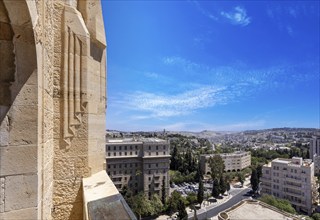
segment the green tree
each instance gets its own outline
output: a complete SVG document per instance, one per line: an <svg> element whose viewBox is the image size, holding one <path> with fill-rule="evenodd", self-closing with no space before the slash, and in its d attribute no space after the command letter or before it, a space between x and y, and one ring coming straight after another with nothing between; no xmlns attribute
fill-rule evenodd
<svg viewBox="0 0 320 220"><path fill-rule="evenodd" d="M229 193L231 186L230 188L230 183L228 181L226 185L227 187L227 192Z"/></svg>
<svg viewBox="0 0 320 220"><path fill-rule="evenodd" d="M187 220L188 216L186 210L185 204L184 204L183 200L180 199L178 202L178 219L181 220Z"/></svg>
<svg viewBox="0 0 320 220"><path fill-rule="evenodd" d="M260 179L262 176L262 166L263 165L259 164L256 169L258 180L260 183Z"/></svg>
<svg viewBox="0 0 320 220"><path fill-rule="evenodd" d="M154 212L154 210L150 202L146 197L144 193L140 193L138 194L132 198L132 202L131 207L133 211L138 217L140 220L142 215L143 216L144 216L155 213Z"/></svg>
<svg viewBox="0 0 320 220"><path fill-rule="evenodd" d="M245 178L243 174L244 173L239 172L237 174L238 181L241 183L242 186L244 183Z"/></svg>
<svg viewBox="0 0 320 220"><path fill-rule="evenodd" d="M212 196L216 198L218 197L220 193L219 185L219 181L216 177L213 182L212 195Z"/></svg>
<svg viewBox="0 0 320 220"><path fill-rule="evenodd" d="M278 199L274 197L271 195L264 195L258 199L260 200L281 210L294 214L296 213L295 209L294 209L289 201L284 199Z"/></svg>
<svg viewBox="0 0 320 220"><path fill-rule="evenodd" d="M202 180L203 176L203 175L201 167L201 163L199 161L198 163L197 170L195 178L195 179L198 183L200 181L200 177Z"/></svg>
<svg viewBox="0 0 320 220"><path fill-rule="evenodd" d="M197 200L200 205L201 208L201 205L204 199L204 187L202 178L200 178L199 185L198 193L197 196Z"/></svg>
<svg viewBox="0 0 320 220"><path fill-rule="evenodd" d="M220 178L219 185L221 195L222 194L226 192L227 190L227 185L229 185L229 184L222 175Z"/></svg>
<svg viewBox="0 0 320 220"><path fill-rule="evenodd" d="M197 202L197 194L196 194L192 192L193 193L189 193L186 198L187 201L187 205L191 205L191 206Z"/></svg>
<svg viewBox="0 0 320 220"><path fill-rule="evenodd" d="M320 220L320 213L314 213L312 216L313 219L316 220Z"/></svg>
<svg viewBox="0 0 320 220"><path fill-rule="evenodd" d="M256 192L258 189L259 185L259 181L257 171L258 170L254 169L253 168L250 181L251 185L253 191Z"/></svg>
<svg viewBox="0 0 320 220"><path fill-rule="evenodd" d="M151 202L152 210L153 208L153 213L150 214L154 214L158 215L162 212L164 205L161 201L161 200L158 194L153 194L150 201Z"/></svg>
<svg viewBox="0 0 320 220"><path fill-rule="evenodd" d="M168 200L168 209L169 213L173 213L177 211L178 209L178 201L183 199L182 198L182 197L180 193L176 191L173 191L171 195Z"/></svg>
<svg viewBox="0 0 320 220"><path fill-rule="evenodd" d="M213 181L216 177L219 181L220 177L221 175L222 177L225 167L224 162L221 156L219 155L214 155L214 156L209 158L209 164L211 171L211 177Z"/></svg>
<svg viewBox="0 0 320 220"><path fill-rule="evenodd" d="M178 149L176 145L174 145L172 155L171 153L171 157L170 161L171 159L170 168L172 170L178 170L178 156L179 154Z"/></svg>
<svg viewBox="0 0 320 220"><path fill-rule="evenodd" d="M166 186L164 177L162 181L161 198L162 204L165 205L166 203Z"/></svg>

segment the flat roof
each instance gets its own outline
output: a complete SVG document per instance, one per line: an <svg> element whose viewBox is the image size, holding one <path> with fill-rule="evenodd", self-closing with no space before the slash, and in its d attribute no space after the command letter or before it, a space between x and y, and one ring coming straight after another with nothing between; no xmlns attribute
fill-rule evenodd
<svg viewBox="0 0 320 220"><path fill-rule="evenodd" d="M255 220L259 219L268 220L294 220L298 219L298 218L288 213L281 211L276 208L260 202L254 201L244 201L243 204L238 205L238 207L236 204L235 208L230 208L229 211L224 212L227 213L229 217L230 220Z"/></svg>
<svg viewBox="0 0 320 220"><path fill-rule="evenodd" d="M162 143L167 142L166 140L157 138L125 138L121 139L108 139L107 138L106 143L112 143L114 144L121 143L119 144L124 143L130 144L130 143L134 144L139 143Z"/></svg>

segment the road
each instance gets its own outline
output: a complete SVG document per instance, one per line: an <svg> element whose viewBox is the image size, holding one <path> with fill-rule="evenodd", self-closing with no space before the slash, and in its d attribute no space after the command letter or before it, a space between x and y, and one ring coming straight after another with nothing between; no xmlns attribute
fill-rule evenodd
<svg viewBox="0 0 320 220"><path fill-rule="evenodd" d="M229 200L223 203L218 204L207 207L203 209L198 210L197 212L197 216L199 220L210 218L217 215L219 213L231 207L239 202L244 199L248 199L248 197L247 196L243 196L245 193L251 190L250 188L242 188L240 189L235 189L230 192L230 194L233 196ZM188 219L191 220L193 219L193 212L191 215L190 213Z"/></svg>

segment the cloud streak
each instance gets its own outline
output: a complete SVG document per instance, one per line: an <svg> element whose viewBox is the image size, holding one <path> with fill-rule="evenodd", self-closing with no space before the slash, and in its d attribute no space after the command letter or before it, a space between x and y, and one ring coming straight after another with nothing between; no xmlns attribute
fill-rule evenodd
<svg viewBox="0 0 320 220"><path fill-rule="evenodd" d="M185 116L203 109L211 108L218 105L226 105L231 103L238 102L253 96L263 90L273 90L281 88L288 88L288 84L293 87L299 83L307 83L314 80L319 80L318 72L319 64L311 63L306 63L294 65L286 65L278 66L262 69L248 69L245 64L240 64L228 66L212 67L190 61L181 57L174 56L162 58L162 62L169 67L180 70L182 76L186 77L186 72L195 76L201 76L205 81L198 81L182 80L177 83L177 80L171 81L175 84L168 85L169 87L180 88L173 91L166 91L164 87L162 92L133 91L132 93L123 94L115 99L110 100L110 104L119 108L129 110L134 113L129 120L146 120L152 118L164 119L178 116ZM147 76L157 79L160 74L148 73ZM239 124L233 127L242 127L249 126Z"/></svg>
<svg viewBox="0 0 320 220"><path fill-rule="evenodd" d="M168 117L185 115L190 113L195 110L199 109L213 106L217 104L221 104L226 102L229 97L221 95L225 92L226 88L221 87L219 88L211 86L202 86L202 87L174 95L161 95L152 93L142 92L136 92L126 97L124 101L126 103L128 108L145 112L151 113L149 117ZM145 116L135 116L134 119L144 119L149 118Z"/></svg>
<svg viewBox="0 0 320 220"><path fill-rule="evenodd" d="M247 14L246 9L242 7L238 6L237 6L231 11L227 12L223 11L220 13L222 17L223 17L227 20L232 24L235 25L246 26L250 24L251 22L251 17L248 17Z"/></svg>

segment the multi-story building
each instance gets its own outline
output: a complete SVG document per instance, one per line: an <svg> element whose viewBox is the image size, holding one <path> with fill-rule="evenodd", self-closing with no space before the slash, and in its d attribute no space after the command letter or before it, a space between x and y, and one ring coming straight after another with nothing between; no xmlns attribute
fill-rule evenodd
<svg viewBox="0 0 320 220"><path fill-rule="evenodd" d="M222 158L224 162L226 172L235 171L239 171L251 165L251 154L250 152L246 152L236 151L238 152L231 153L227 153L219 154ZM200 161L202 172L205 174L209 174L211 171L209 163L209 158L215 156L215 154L208 154L206 155L200 155Z"/></svg>
<svg viewBox="0 0 320 220"><path fill-rule="evenodd" d="M154 193L162 194L162 186L164 181L167 196L169 192L169 177L170 155L170 146L168 141L155 138L141 138L137 139L131 138L129 139L108 139L106 145L106 153L107 171L114 183L119 190L126 186L135 194L141 191L145 192L145 194L150 196Z"/></svg>
<svg viewBox="0 0 320 220"><path fill-rule="evenodd" d="M310 146L309 151L310 159L312 159L314 163L314 169L315 175L319 175L320 173L320 136L316 136L318 137L313 137L310 141Z"/></svg>
<svg viewBox="0 0 320 220"><path fill-rule="evenodd" d="M313 203L317 196L316 189L316 185L314 175L314 164L310 159L304 160L298 157L294 157L291 159L285 159L279 158L275 159L271 162L263 166L262 171L262 177L260 178L261 184L261 193L264 193L272 195L278 198L285 199L289 200L293 207L298 211L306 213L309 215L312 213L313 207Z"/></svg>

